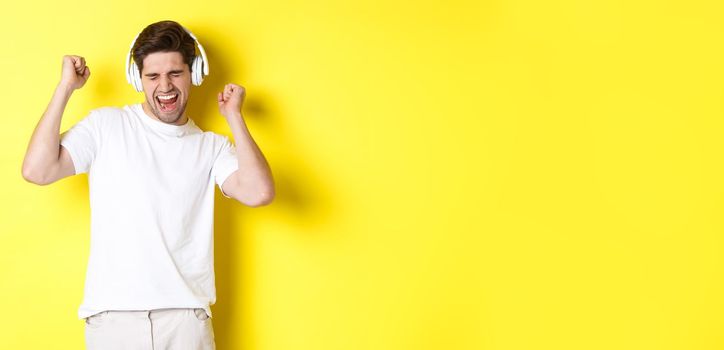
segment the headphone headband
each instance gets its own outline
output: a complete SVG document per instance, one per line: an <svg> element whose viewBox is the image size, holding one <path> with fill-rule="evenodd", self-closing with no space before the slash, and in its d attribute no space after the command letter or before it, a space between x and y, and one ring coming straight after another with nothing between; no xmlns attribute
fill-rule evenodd
<svg viewBox="0 0 724 350"><path fill-rule="evenodd" d="M200 53L204 63L203 68L204 75L208 75L209 73L208 62L204 48L191 31L182 26L182 27L194 40L195 41Z"/></svg>

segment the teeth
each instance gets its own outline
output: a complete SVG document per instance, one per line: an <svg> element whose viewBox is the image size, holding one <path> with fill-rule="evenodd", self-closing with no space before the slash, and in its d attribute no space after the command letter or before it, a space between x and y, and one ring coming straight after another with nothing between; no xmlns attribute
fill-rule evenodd
<svg viewBox="0 0 724 350"><path fill-rule="evenodd" d="M175 93L174 95L170 95L166 96L158 95L157 97L161 100L169 100L176 97L177 96Z"/></svg>

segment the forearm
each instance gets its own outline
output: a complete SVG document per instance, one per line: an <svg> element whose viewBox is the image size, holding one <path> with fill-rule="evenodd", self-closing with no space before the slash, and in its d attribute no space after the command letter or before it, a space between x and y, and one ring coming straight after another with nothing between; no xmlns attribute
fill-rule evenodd
<svg viewBox="0 0 724 350"><path fill-rule="evenodd" d="M74 89L66 84L59 83L56 88L50 102L32 134L26 153L23 164L23 174L28 178L42 179L45 175L50 167L54 166L58 161L60 150L60 126L63 113Z"/></svg>
<svg viewBox="0 0 724 350"><path fill-rule="evenodd" d="M230 127L234 138L239 168L237 172L237 180L244 193L253 200L263 201L267 201L274 197L274 184L270 168L263 154L256 144L243 120L242 115L239 113L226 118Z"/></svg>

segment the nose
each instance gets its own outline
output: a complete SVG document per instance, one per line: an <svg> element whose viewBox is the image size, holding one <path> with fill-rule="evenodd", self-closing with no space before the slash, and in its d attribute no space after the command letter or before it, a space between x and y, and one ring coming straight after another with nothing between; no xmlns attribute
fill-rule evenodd
<svg viewBox="0 0 724 350"><path fill-rule="evenodd" d="M158 87L161 92L167 92L171 91L173 87L170 78L165 76L161 76L160 78L159 87Z"/></svg>

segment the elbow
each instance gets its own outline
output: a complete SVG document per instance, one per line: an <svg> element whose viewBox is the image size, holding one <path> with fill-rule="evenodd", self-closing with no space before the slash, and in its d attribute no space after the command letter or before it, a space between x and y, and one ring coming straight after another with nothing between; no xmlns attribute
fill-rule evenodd
<svg viewBox="0 0 724 350"><path fill-rule="evenodd" d="M42 174L28 167L23 166L22 171L22 175L23 179L30 183L42 186L50 184L46 180Z"/></svg>
<svg viewBox="0 0 724 350"><path fill-rule="evenodd" d="M246 205L250 207L259 207L269 205L273 200L275 196L274 191L272 190L270 191L263 192L258 196L257 196L255 200L244 203Z"/></svg>

